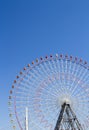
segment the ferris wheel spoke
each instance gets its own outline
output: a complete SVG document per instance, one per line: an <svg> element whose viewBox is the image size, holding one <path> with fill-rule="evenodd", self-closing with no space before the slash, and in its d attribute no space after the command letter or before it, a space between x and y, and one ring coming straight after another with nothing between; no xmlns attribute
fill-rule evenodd
<svg viewBox="0 0 89 130"><path fill-rule="evenodd" d="M75 74L76 77L74 81L71 86L73 86L73 88L72 88L72 93L74 93L74 91L76 91L76 89L78 87L78 82L80 79L78 79L78 76ZM76 81L77 81L77 82ZM75 84L76 83L76 84Z"/></svg>
<svg viewBox="0 0 89 130"><path fill-rule="evenodd" d="M87 72L83 73L84 69L83 71L81 71L82 69L77 73L79 73L77 77L81 77L80 78L77 82L72 92L74 93L79 84L78 82L82 81L83 78L86 73Z"/></svg>
<svg viewBox="0 0 89 130"><path fill-rule="evenodd" d="M84 94L87 92L80 90L79 91L73 94L73 96L80 97L81 99L85 97L86 99L87 95Z"/></svg>

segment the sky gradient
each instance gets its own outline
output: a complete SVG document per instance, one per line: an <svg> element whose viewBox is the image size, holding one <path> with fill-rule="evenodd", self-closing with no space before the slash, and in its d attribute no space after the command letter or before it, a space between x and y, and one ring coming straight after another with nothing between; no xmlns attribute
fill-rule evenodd
<svg viewBox="0 0 89 130"><path fill-rule="evenodd" d="M12 83L16 76L23 67L38 57L47 55L51 54L60 53L81 57L85 60L89 62L89 0L54 0L24 0L14 0L16 1L8 0L1 0L0 3L0 128L8 125L9 120L8 113L8 99L9 91L11 88Z"/></svg>

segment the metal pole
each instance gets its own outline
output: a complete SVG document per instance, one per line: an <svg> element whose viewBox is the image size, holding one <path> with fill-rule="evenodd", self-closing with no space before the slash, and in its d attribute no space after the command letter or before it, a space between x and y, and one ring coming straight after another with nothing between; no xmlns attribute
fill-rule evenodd
<svg viewBox="0 0 89 130"><path fill-rule="evenodd" d="M29 130L28 123L28 107L26 107L26 130Z"/></svg>

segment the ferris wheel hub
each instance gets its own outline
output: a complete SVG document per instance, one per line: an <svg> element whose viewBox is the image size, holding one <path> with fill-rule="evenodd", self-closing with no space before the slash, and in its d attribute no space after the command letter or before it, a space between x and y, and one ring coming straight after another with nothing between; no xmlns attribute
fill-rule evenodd
<svg viewBox="0 0 89 130"><path fill-rule="evenodd" d="M62 105L65 104L71 104L71 103L70 99L66 98L62 99Z"/></svg>
<svg viewBox="0 0 89 130"><path fill-rule="evenodd" d="M73 102L70 96L65 94L66 95L61 95L58 99L58 106L62 106L64 104L69 104L71 107L73 104Z"/></svg>

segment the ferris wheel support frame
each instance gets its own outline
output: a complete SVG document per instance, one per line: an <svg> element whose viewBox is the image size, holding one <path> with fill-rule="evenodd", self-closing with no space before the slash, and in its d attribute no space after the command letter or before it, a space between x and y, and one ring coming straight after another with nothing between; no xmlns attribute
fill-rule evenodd
<svg viewBox="0 0 89 130"><path fill-rule="evenodd" d="M62 123L62 120L63 122L67 122L67 124L69 124L69 127L71 127L71 130L76 130L77 127L77 130L83 130L83 128L82 128L81 124L79 122L75 114L74 113L71 108L70 105L65 102L62 106L55 128L54 130L60 130L60 127ZM64 112L66 113L67 116L67 121L63 121L63 120L66 120L64 116ZM75 128L75 125L76 125L76 128ZM70 128L69 129L70 129Z"/></svg>

